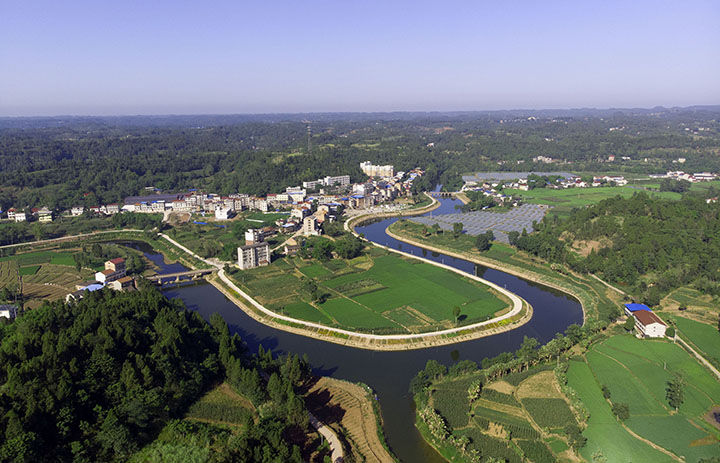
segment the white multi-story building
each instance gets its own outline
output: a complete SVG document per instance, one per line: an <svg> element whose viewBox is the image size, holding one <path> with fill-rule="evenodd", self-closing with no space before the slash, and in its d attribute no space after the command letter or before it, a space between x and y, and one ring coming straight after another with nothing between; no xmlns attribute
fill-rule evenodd
<svg viewBox="0 0 720 463"><path fill-rule="evenodd" d="M316 235L320 235L320 233L317 224L317 218L313 216L303 218L302 234L306 236Z"/></svg>
<svg viewBox="0 0 720 463"><path fill-rule="evenodd" d="M324 186L346 186L350 184L350 175L343 175L341 176L327 176L320 180Z"/></svg>
<svg viewBox="0 0 720 463"><path fill-rule="evenodd" d="M360 167L363 172L370 177L394 177L394 166L390 165L381 166L379 165L373 165L369 160L364 162L360 163Z"/></svg>
<svg viewBox="0 0 720 463"><path fill-rule="evenodd" d="M632 313L636 321L636 328L643 337L660 338L665 336L667 325L654 313L650 311L640 310Z"/></svg>
<svg viewBox="0 0 720 463"><path fill-rule="evenodd" d="M243 270L253 268L260 266L267 266L270 262L270 255L269 244L266 242L263 241L238 247L238 266Z"/></svg>
<svg viewBox="0 0 720 463"><path fill-rule="evenodd" d="M72 216L78 216L82 215L84 211L84 207L82 206L74 206L76 207L72 207L70 212Z"/></svg>

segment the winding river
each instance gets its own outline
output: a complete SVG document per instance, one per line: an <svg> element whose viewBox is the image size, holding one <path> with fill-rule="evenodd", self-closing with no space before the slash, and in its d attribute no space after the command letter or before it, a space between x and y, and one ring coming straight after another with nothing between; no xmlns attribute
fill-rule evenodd
<svg viewBox="0 0 720 463"><path fill-rule="evenodd" d="M232 332L237 332L254 352L260 344L276 352L307 353L316 373L368 384L376 391L383 415L385 436L392 451L403 463L439 463L444 461L422 438L414 426L414 405L408 390L410 381L429 359L434 359L446 365L465 359L480 361L504 351L517 349L525 336L534 337L545 343L574 323L581 324L583 319L581 306L575 299L563 293L496 270L478 266L471 262L432 252L397 241L386 234L385 229L398 218L389 218L355 228L371 241L428 258L479 276L505 287L528 301L534 307L534 316L530 322L514 330L488 337L452 345L418 350L395 352L376 352L347 347L273 329L252 319L208 283L198 283L166 289L166 296L181 298L189 309L198 311L207 319L214 313L220 313L229 325ZM160 267L160 273L171 273L178 270L178 264L165 265L161 255L146 251L146 256ZM452 213L458 200L442 198L440 207L431 213Z"/></svg>

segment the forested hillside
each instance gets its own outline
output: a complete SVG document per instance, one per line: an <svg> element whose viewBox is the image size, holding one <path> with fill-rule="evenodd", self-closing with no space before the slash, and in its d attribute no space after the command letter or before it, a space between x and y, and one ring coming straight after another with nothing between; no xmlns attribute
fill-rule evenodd
<svg viewBox="0 0 720 463"><path fill-rule="evenodd" d="M225 379L235 391L264 411L262 420L254 420L249 415L243 422L243 433L215 443L209 455L207 448L198 448L201 439L154 448L154 456L173 455L183 461L183 456L204 452L205 458L192 461L212 461L301 462L300 450L286 439L288 429L304 435L308 417L302 400L293 390L308 374L307 363L295 357L274 360L268 351L256 356L246 354L237 335L230 336L227 326L220 317L214 317L209 325L195 312L186 311L180 302L167 300L158 290L148 288L137 292L121 293L105 290L92 293L73 306L57 302L28 313L0 331L0 462L83 462L124 461L152 440L169 420L182 417L189 406L214 384ZM201 428L210 433L222 431L203 425L180 425L186 437L189 430ZM263 381L263 371L269 375L268 384Z"/></svg>
<svg viewBox="0 0 720 463"><path fill-rule="evenodd" d="M397 171L420 167L429 171L417 187L432 188L437 181L454 190L461 186L461 173L479 170L546 170L550 165L532 162L533 157L542 155L573 164L559 164L561 169L599 171L608 169L641 172L660 172L679 167L671 162L681 156L688 159L683 168L691 171L720 170L720 129L717 109L662 110L655 114L623 112L602 116L530 116L524 113L412 114L392 113L361 117L354 115L307 115L312 121L311 147L308 152L307 124L290 115L263 120L239 117L151 118L119 118L108 122L102 119L86 118L40 122L17 120L0 130L0 208L46 205L52 208L117 202L150 186L166 190L204 189L221 194L240 192L262 195L326 175L349 174L355 182L364 178L357 165L364 160L395 165ZM628 156L633 160L606 164L609 155Z"/></svg>
<svg viewBox="0 0 720 463"><path fill-rule="evenodd" d="M685 285L691 285L707 294L720 295L720 204L707 203L704 196L687 194L679 201L653 198L641 192L628 198L617 197L605 200L591 207L574 210L568 218L547 217L538 227L538 232L531 235L512 233L511 242L521 249L556 263L566 264L573 269L597 274L607 281L618 284L640 300L651 305L657 305L662 297L672 289ZM709 196L715 196L718 192L710 191Z"/></svg>

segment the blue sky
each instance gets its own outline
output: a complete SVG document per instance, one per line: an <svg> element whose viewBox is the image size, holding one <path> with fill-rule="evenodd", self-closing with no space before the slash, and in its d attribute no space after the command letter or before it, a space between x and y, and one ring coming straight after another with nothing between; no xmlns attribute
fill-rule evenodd
<svg viewBox="0 0 720 463"><path fill-rule="evenodd" d="M698 104L720 104L720 2L716 1L433 1L214 1L202 2L153 0L93 1L0 0L0 115L253 113L266 112L435 110L480 110L530 108L684 106Z"/></svg>

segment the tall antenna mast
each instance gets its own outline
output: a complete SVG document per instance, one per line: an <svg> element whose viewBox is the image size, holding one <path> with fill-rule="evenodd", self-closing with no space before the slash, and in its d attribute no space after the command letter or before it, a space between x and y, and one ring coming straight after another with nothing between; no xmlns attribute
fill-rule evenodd
<svg viewBox="0 0 720 463"><path fill-rule="evenodd" d="M311 140L312 132L311 121L303 121L307 123L307 150L308 154L311 154Z"/></svg>

